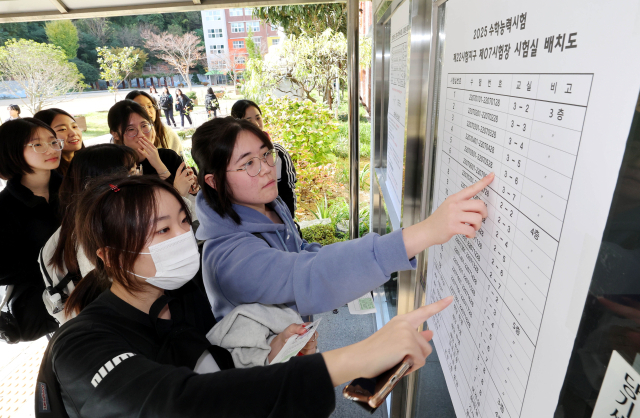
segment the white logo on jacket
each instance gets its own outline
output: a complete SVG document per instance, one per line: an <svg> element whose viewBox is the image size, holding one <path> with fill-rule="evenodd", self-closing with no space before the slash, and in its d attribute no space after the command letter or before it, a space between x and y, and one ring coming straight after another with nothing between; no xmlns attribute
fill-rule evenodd
<svg viewBox="0 0 640 418"><path fill-rule="evenodd" d="M106 377L109 372L117 366L123 361L127 359L136 355L137 354L131 353L123 353L106 362L99 370L94 376L91 382L94 387L97 387L101 380Z"/></svg>

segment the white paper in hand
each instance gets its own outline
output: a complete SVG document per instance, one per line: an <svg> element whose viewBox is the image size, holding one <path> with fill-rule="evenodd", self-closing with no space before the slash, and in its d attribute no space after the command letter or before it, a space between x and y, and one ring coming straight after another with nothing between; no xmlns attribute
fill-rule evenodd
<svg viewBox="0 0 640 418"><path fill-rule="evenodd" d="M309 331L303 335L294 335L288 339L283 347L270 364L274 364L287 362L292 357L296 356L300 352L313 336L322 318L321 318L309 325L305 328Z"/></svg>

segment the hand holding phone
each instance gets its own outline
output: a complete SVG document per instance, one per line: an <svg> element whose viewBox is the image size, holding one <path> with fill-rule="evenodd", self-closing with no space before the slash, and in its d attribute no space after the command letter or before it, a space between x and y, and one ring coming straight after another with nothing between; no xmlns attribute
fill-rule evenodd
<svg viewBox="0 0 640 418"><path fill-rule="evenodd" d="M398 365L374 378L357 378L347 385L343 390L343 396L350 400L357 401L359 405L370 411L377 409L397 384L405 375L413 365L413 361L406 356L405 359Z"/></svg>

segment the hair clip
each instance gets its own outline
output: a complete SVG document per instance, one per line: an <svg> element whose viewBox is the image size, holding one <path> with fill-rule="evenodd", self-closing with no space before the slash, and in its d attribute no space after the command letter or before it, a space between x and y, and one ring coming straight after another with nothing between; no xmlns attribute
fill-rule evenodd
<svg viewBox="0 0 640 418"><path fill-rule="evenodd" d="M119 193L120 189L117 185L109 184L110 187L112 191L117 193L118 191Z"/></svg>

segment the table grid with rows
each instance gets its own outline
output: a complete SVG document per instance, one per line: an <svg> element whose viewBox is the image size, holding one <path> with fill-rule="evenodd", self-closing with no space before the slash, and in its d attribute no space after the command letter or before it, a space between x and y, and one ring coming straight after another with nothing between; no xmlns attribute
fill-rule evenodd
<svg viewBox="0 0 640 418"><path fill-rule="evenodd" d="M473 240L459 235L446 244L434 247L430 253L429 288L428 304L452 293L455 298L453 306L432 319L433 328L444 349L443 355L467 417L519 417L521 412L562 230L592 82L593 74L448 74L439 127L435 188L436 208L450 195L472 184L490 172L495 172L497 178L476 197L486 204L489 215Z"/></svg>

